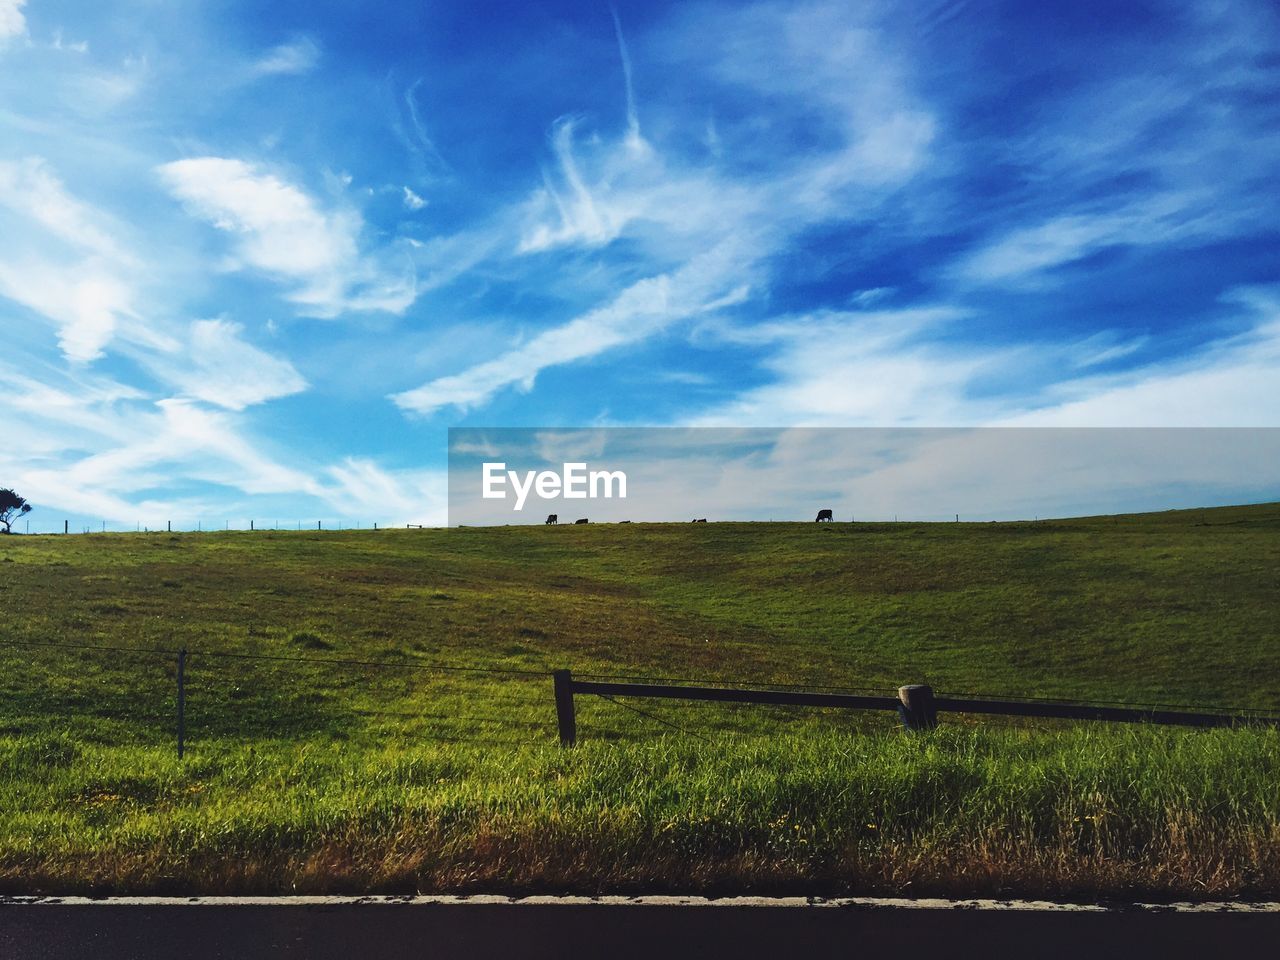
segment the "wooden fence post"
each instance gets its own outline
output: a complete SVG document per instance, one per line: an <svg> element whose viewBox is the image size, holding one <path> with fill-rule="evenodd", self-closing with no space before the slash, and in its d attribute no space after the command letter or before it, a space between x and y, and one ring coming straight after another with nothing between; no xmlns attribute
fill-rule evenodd
<svg viewBox="0 0 1280 960"><path fill-rule="evenodd" d="M560 741L562 746L572 746L576 741L576 720L571 671L566 669L553 671L554 690Z"/></svg>
<svg viewBox="0 0 1280 960"><path fill-rule="evenodd" d="M937 710L932 688L927 685L906 685L899 688L898 695L900 703L898 710L905 729L912 731L930 730L937 726Z"/></svg>
<svg viewBox="0 0 1280 960"><path fill-rule="evenodd" d="M177 673L177 754L179 759L183 759L185 748L185 662L187 651L183 648L178 652Z"/></svg>

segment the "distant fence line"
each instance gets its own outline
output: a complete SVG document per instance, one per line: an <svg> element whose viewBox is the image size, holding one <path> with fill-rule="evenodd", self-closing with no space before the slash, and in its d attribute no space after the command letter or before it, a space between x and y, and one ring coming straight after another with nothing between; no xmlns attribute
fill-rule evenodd
<svg viewBox="0 0 1280 960"><path fill-rule="evenodd" d="M431 529L429 524L387 524L380 521L369 522L345 519L261 522L257 520L212 522L208 523L202 520L183 522L166 521L161 525L152 526L138 522L132 528L122 524L111 524L105 521L87 524L82 521L73 526L65 519L61 525L37 526L33 530L30 519L25 521L22 530L15 529L11 532L32 536L84 534L157 533L267 532L330 531L411 529Z"/></svg>
<svg viewBox="0 0 1280 960"><path fill-rule="evenodd" d="M87 523L80 519L74 526L65 518L60 525L56 521L47 525L24 518L22 530L14 528L11 533L31 535L154 533L271 532L333 531L411 529L446 529L450 524L395 523L355 520L348 518L331 518L319 520L298 520L262 522L258 520L178 521L167 520L154 526L139 521L131 528L125 523L112 523L100 520ZM1050 522L1037 516L1023 519L972 521L978 523L1006 523L1021 524ZM943 521L924 519L900 520L898 515L893 515L892 523L938 523ZM543 526L548 524L529 519L516 525ZM884 519L864 520L865 524L885 524L892 522ZM684 523L682 519L647 521L658 523ZM780 522L802 523L804 518L791 518ZM765 522L761 521L732 520L722 522ZM954 514L954 522L960 522L960 514ZM854 517L850 517L849 523L860 522ZM631 520L622 520L617 523L629 524ZM1112 518L1113 523L1119 523L1119 518ZM703 518L694 522L708 522ZM578 520L579 525L589 521ZM574 525L567 521L561 525ZM770 518L769 523L779 522Z"/></svg>
<svg viewBox="0 0 1280 960"><path fill-rule="evenodd" d="M597 696L704 741L706 737L614 699L620 697L896 712L906 731L921 732L937 728L940 713L951 713L1152 724L1201 728L1257 725L1280 728L1280 714L1240 708L1223 713L1199 712L1195 707L1155 704L1128 706L1037 698L1000 697L981 695L937 696L928 684L901 685L894 696L872 693L829 692L852 689L811 684L753 684L749 681L720 680L715 686L700 681L593 674L576 679L569 669L556 670L469 666L414 659L400 661L180 649L146 648L98 644L0 639L0 647L44 648L159 657L174 661L176 746L179 758L186 753L188 700L187 667L191 657L434 672L506 676L511 679L551 679L560 745L571 746L577 742L576 696Z"/></svg>

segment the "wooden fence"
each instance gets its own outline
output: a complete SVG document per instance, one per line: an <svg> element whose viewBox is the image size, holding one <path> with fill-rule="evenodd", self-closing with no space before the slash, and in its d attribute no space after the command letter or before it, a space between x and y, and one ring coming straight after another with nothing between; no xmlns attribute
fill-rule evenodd
<svg viewBox="0 0 1280 960"><path fill-rule="evenodd" d="M1211 714L1168 709L1103 706L1063 702L952 697L936 697L929 685L907 685L899 688L896 696L879 696L609 681L575 680L570 670L553 671L554 689L560 741L563 746L573 745L577 740L575 695L619 696L684 700L896 711L906 729L914 731L936 728L940 712L1161 724L1194 727L1225 727L1246 724L1280 726L1280 718L1234 714Z"/></svg>

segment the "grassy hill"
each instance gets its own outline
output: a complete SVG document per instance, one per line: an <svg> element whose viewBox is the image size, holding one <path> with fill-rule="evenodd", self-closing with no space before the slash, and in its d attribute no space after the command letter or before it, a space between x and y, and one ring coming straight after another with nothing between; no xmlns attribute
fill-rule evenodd
<svg viewBox="0 0 1280 960"><path fill-rule="evenodd" d="M953 719L934 737L904 738L890 716L705 704L579 702L580 749L556 748L549 671L754 683L805 683L889 693L901 683L928 681L939 691L1280 710L1280 505L1270 505L1028 523L954 524L649 524L398 531L84 535L0 538L0 574L8 616L0 634L0 881L8 889L562 889L1015 890L1087 896L1105 891L1280 893L1280 745L1274 732L1082 729ZM172 758L177 648L188 649L188 759Z"/></svg>

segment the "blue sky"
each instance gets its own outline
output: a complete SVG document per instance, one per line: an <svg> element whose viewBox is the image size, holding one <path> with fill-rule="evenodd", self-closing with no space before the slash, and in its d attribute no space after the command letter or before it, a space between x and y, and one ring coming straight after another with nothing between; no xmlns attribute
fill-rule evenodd
<svg viewBox="0 0 1280 960"><path fill-rule="evenodd" d="M37 504L32 523L124 526L305 518L443 522L447 427L621 425L814 426L1280 426L1280 19L1271 3L555 4L0 0L0 317L8 350L0 357L1 479Z"/></svg>

